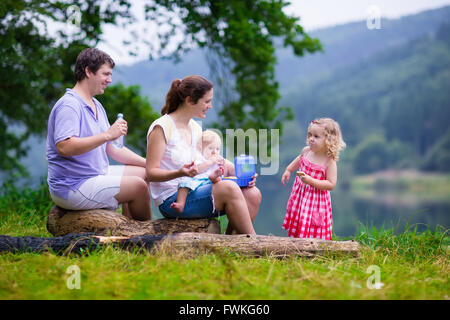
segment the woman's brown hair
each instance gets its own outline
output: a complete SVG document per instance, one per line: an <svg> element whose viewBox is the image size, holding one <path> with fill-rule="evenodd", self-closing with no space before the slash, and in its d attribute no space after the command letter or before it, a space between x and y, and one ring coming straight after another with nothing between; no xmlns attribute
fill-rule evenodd
<svg viewBox="0 0 450 320"><path fill-rule="evenodd" d="M170 88L167 94L165 104L161 110L161 114L163 115L174 112L186 99L188 97L191 102L195 104L201 98L209 91L214 87L211 82L201 76L193 75L185 78L181 80L177 79L173 80Z"/></svg>

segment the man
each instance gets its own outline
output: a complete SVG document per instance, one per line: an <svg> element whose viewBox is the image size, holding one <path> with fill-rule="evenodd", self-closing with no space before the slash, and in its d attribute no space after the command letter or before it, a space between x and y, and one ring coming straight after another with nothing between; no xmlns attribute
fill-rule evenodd
<svg viewBox="0 0 450 320"><path fill-rule="evenodd" d="M109 124L104 108L94 96L104 93L107 85L111 83L112 70L115 64L109 55L95 48L89 48L82 51L77 58L75 66L75 74L76 84L73 89L66 89L64 96L57 101L50 114L48 124L47 149L48 171L48 183L51 196L56 205L69 210L83 210L99 208L117 209L122 203L122 212L125 216L138 220L146 220L151 219L151 211L149 189L145 176L146 159L136 154L124 146L119 149L113 146L112 141L127 133L127 121L118 119L113 125ZM125 165L109 165L107 155L116 161Z"/></svg>

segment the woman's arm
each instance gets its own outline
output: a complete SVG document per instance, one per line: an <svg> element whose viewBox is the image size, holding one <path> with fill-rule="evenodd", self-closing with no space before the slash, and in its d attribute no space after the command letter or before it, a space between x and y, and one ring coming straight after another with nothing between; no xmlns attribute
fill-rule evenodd
<svg viewBox="0 0 450 320"><path fill-rule="evenodd" d="M315 179L308 175L304 175L299 178L305 183L309 184L314 187L321 190L328 190L330 191L334 189L336 185L337 181L337 165L335 161L334 160L330 160L327 166L326 175L326 180L321 180Z"/></svg>
<svg viewBox="0 0 450 320"><path fill-rule="evenodd" d="M166 147L165 137L162 129L160 126L156 126L150 134L148 138L148 142L146 162L146 175L148 181L159 182L171 180L180 177L184 176L188 176L192 177L196 175L198 171L194 163L184 165L180 169L176 170L166 170L160 168L161 161Z"/></svg>

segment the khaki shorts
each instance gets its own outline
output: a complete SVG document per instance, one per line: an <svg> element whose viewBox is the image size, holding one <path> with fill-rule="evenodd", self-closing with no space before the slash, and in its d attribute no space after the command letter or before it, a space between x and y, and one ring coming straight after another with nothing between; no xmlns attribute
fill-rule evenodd
<svg viewBox="0 0 450 320"><path fill-rule="evenodd" d="M120 185L125 166L123 165L113 165L108 167L108 173L105 175L101 175L88 179L82 184L78 190L71 190L68 195L68 199L63 199L53 195L50 196L57 206L70 210L84 210L105 208L106 209L115 210L119 208L119 203L115 197L120 191Z"/></svg>

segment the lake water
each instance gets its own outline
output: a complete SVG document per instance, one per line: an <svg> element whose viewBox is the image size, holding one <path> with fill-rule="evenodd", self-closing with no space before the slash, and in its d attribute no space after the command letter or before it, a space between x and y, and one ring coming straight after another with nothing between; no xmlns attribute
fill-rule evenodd
<svg viewBox="0 0 450 320"><path fill-rule="evenodd" d="M430 228L434 230L438 224L446 229L450 228L450 199L432 200L422 200L416 195L405 193L399 194L385 193L378 193L376 197L359 195L349 191L337 188L331 192L333 216L333 234L342 237L350 237L355 235L362 224L380 228L384 225L385 230L393 228L398 233L403 232L408 223L410 227L417 226L418 232ZM263 198L259 214L254 224L257 234L270 234L280 236L287 236L287 231L281 228L284 219L285 209L292 185L292 182L284 187L273 179L267 179L260 177L258 181L258 185L262 191Z"/></svg>

